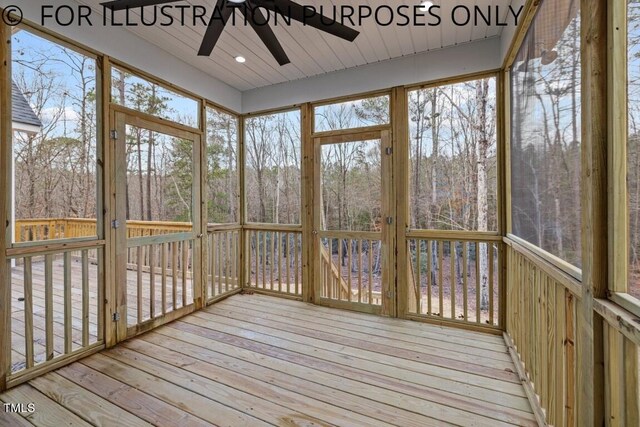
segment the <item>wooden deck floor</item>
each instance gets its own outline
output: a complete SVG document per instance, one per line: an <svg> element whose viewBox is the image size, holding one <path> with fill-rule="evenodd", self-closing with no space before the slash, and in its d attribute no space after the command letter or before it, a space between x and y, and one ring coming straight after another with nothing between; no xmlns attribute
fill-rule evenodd
<svg viewBox="0 0 640 427"><path fill-rule="evenodd" d="M0 395L0 400L9 403L35 403L35 412L19 415L0 412L0 425L110 425L127 426L152 425L175 426L215 425L226 426L294 425L317 426L403 426L461 425L468 426L536 425L529 403L501 337L314 306L294 301L258 295L236 295L215 305L102 352L40 377Z"/></svg>

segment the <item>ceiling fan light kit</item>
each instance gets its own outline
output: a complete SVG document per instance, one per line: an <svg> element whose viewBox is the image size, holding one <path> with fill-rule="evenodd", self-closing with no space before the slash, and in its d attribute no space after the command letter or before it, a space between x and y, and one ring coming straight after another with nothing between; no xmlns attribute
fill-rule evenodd
<svg viewBox="0 0 640 427"><path fill-rule="evenodd" d="M218 0L208 24L198 52L198 56L210 56L218 41L227 23L236 10L242 14L245 20L255 31L280 66L289 64L290 60L270 26L269 21L261 9L279 14L289 21L293 20L353 43L359 32L326 16L310 8L301 5L290 0ZM114 0L100 4L104 7L113 11L144 7L177 2L181 0ZM235 57L236 61L244 62L237 59L243 57Z"/></svg>

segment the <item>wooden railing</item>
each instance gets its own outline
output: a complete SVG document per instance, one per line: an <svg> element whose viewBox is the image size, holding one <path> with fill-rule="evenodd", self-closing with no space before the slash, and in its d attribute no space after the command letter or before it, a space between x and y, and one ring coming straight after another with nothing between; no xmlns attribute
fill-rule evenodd
<svg viewBox="0 0 640 427"><path fill-rule="evenodd" d="M51 219L23 219L15 221L15 234L14 238L16 243L35 241L48 240L67 238L91 237L96 235L96 219L72 218L53 218Z"/></svg>
<svg viewBox="0 0 640 427"><path fill-rule="evenodd" d="M58 239L66 239L86 237L93 237L97 235L96 224L96 219L76 218L54 218L52 219L24 219L16 220L15 225L15 233L14 238L16 243ZM191 231L192 227L191 223L179 222L153 221L141 221L129 220L126 222L127 230L127 238L131 238L158 235L171 233Z"/></svg>
<svg viewBox="0 0 640 427"><path fill-rule="evenodd" d="M640 383L639 379L640 337L640 319L610 301L596 299L594 303L594 310L604 319L604 334L603 338L605 370L605 420L608 426L640 426Z"/></svg>
<svg viewBox="0 0 640 427"><path fill-rule="evenodd" d="M531 399L537 399L544 410L543 414L537 414L538 418L545 419L549 425L564 426L576 426L576 342L577 300L580 294L580 283L517 243L508 240L507 245L507 325L505 337L513 356L521 361L523 370L520 374L531 382L525 385Z"/></svg>
<svg viewBox="0 0 640 427"><path fill-rule="evenodd" d="M240 278L240 272L242 267L240 254L241 248L242 228L238 225L213 225L208 227L207 242L207 249L208 259L205 263L207 267L207 280L205 288L206 298L208 302L218 297L234 291L241 287Z"/></svg>
<svg viewBox="0 0 640 427"><path fill-rule="evenodd" d="M55 250L50 248L22 250L13 250L9 256L18 266L13 271L10 284L11 298L7 301L10 318L11 341L9 385L65 363L85 353L99 349L103 342L103 305L99 303L104 297L98 274L98 268L89 261L90 252L103 250L102 242L86 242L76 245L74 249Z"/></svg>
<svg viewBox="0 0 640 427"><path fill-rule="evenodd" d="M302 232L299 226L268 225L252 224L244 226L245 232L246 273L245 278L247 287L260 291L302 297Z"/></svg>
<svg viewBox="0 0 640 427"><path fill-rule="evenodd" d="M422 236L417 231L407 236L408 249L408 311L411 316L418 316L455 322L460 322L498 329L503 327L501 320L504 312L503 301L503 284L500 276L502 245L499 237L488 236L473 239L469 238L433 238Z"/></svg>
<svg viewBox="0 0 640 427"><path fill-rule="evenodd" d="M167 233L161 240L150 242L144 237L128 239L127 244L128 261L127 288L127 323L129 330L129 335L134 335L144 330L151 329L154 319L163 319L179 310L192 305L196 297L193 287L193 282L195 273L193 264L195 239L174 238Z"/></svg>
<svg viewBox="0 0 640 427"><path fill-rule="evenodd" d="M374 233L353 233L347 237L339 232L323 232L320 247L320 296L329 300L359 303L378 306L382 304L382 267L380 233Z"/></svg>
<svg viewBox="0 0 640 427"><path fill-rule="evenodd" d="M351 292L348 285L342 277L338 269L331 259L330 252L326 247L321 246L320 250L321 256L321 264L320 268L323 273L323 290L322 294L332 298L334 294L336 298L345 300L351 297L349 295Z"/></svg>

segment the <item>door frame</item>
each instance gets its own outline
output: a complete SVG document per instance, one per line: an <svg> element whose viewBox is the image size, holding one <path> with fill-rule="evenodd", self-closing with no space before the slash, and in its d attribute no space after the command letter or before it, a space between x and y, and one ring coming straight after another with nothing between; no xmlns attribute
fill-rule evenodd
<svg viewBox="0 0 640 427"><path fill-rule="evenodd" d="M114 279L113 288L110 295L115 302L112 317L115 341L119 342L152 329L193 312L204 306L202 270L206 228L203 218L206 218L206 202L203 198L202 191L205 178L202 173L203 135L200 130L168 121L118 105L110 104L110 136L108 149L112 160L111 164L110 185L111 223L105 225L109 230L111 241L111 274ZM193 241L192 272L193 302L187 305L133 325L128 325L127 284L128 271L127 267L128 239L126 233L126 181L127 177L126 154L126 125L134 126L172 137L193 141L192 157L193 161L192 207L193 227L190 232L178 233L167 238L159 239L165 242L180 242ZM157 243L158 236L136 238L136 247Z"/></svg>
<svg viewBox="0 0 640 427"><path fill-rule="evenodd" d="M362 141L380 140L381 170L381 187L382 229L380 233L383 264L382 274L381 305L335 300L322 297L321 262L321 208L318 197L313 203L312 242L313 272L314 270L313 284L316 304L325 306L388 316L393 317L397 316L396 268L396 224L395 190L393 176L393 140L391 130L385 127L379 127L375 129L352 129L338 132L334 131L315 134L312 138L314 164L313 171L313 195L319 195L321 190L322 146Z"/></svg>

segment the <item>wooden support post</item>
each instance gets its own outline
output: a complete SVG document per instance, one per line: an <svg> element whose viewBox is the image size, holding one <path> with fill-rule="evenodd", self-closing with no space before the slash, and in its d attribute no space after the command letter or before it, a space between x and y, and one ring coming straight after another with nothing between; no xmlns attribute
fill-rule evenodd
<svg viewBox="0 0 640 427"><path fill-rule="evenodd" d="M194 135L193 148L193 171L195 178L192 196L193 216L193 225L196 238L192 244L192 253L191 284L193 295L193 301L196 310L206 306L205 290L204 283L206 283L206 278L203 273L205 264L204 259L206 241L206 226L203 220L206 216L206 197L203 196L206 189L206 163L205 155L206 151L205 144L206 139L204 135ZM186 286L183 290L183 297L184 307L191 302L185 300L187 293ZM188 270L188 260L183 266L183 277L186 277ZM189 242L184 242L188 250Z"/></svg>
<svg viewBox="0 0 640 427"><path fill-rule="evenodd" d="M508 70L498 73L497 84L497 107L498 127L497 144L498 182L498 233L504 237L512 232L511 217L511 188L510 161L511 157L510 148L511 129L510 111L510 75ZM498 252L497 256L498 268L497 272L498 280L498 324L503 330L507 331L506 316L508 309L507 286L512 278L508 277L506 250L501 250L502 244L498 243Z"/></svg>
<svg viewBox="0 0 640 427"><path fill-rule="evenodd" d="M315 280L320 278L315 275L315 253L316 237L314 231L314 143L312 138L313 126L313 106L308 103L301 106L302 163L302 205L303 209L302 216L302 268L303 272L302 279L302 297L304 301L313 303L316 299L315 290Z"/></svg>
<svg viewBox="0 0 640 427"><path fill-rule="evenodd" d="M406 236L406 232L409 227L409 167L408 163L409 155L409 140L408 105L407 92L404 87L397 87L392 90L391 97L392 133L394 158L393 165L395 189L395 219L396 252L395 268L396 274L397 316L403 318L409 314L409 292L413 292L409 288L410 281L408 276L410 272L408 268L410 261ZM418 291L416 307L420 306L419 300L420 296ZM418 290L420 286L418 282Z"/></svg>
<svg viewBox="0 0 640 427"><path fill-rule="evenodd" d="M100 150L102 158L102 175L103 186L102 201L103 209L98 214L98 218L102 218L102 228L99 219L97 224L98 228L98 235L105 240L105 249L103 256L102 274L99 274L99 282L104 288L103 299L98 303L104 306L103 315L104 334L105 346L110 347L116 344L116 325L113 321L113 313L118 309L115 305L116 293L115 285L116 281L115 244L115 230L111 227L112 221L116 219L115 202L114 158L115 152L114 145L110 139L110 130L113 125L109 107L110 96L101 96L99 105L100 111L100 129L101 139ZM109 57L103 57L98 62L101 90L102 94L111 94L110 76L111 70Z"/></svg>
<svg viewBox="0 0 640 427"><path fill-rule="evenodd" d="M11 352L10 317L11 309L10 262L6 256L6 249L11 245L11 184L12 180L11 173L12 153L11 82L11 28L0 21L0 223L3 227L0 232L0 341L1 345L0 352L0 391L6 390L6 378L10 373L10 356Z"/></svg>
<svg viewBox="0 0 640 427"><path fill-rule="evenodd" d="M198 274L199 286L199 293L195 294L196 302L196 310L206 306L207 302L208 268L208 229L207 231L208 219L207 178L208 174L207 155L207 126L206 103L206 99L200 99L199 122L199 127L202 132L199 142L199 155L197 159L194 159L194 164L197 162L199 166L199 175L195 175L199 183L198 190L200 205L193 208L199 209L200 223L197 232L200 237L197 245L199 248L199 258L195 266L199 266L199 272L194 268L194 277Z"/></svg>
<svg viewBox="0 0 640 427"><path fill-rule="evenodd" d="M628 130L627 105L627 1L609 1L608 44L608 67L607 71L608 89L608 149L607 158L609 175L608 186L609 209L608 213L609 235L609 287L612 292L626 292L628 280L627 262L628 258L628 219L627 186L626 182L627 176L627 134Z"/></svg>
<svg viewBox="0 0 640 427"><path fill-rule="evenodd" d="M126 137L126 127L123 113L111 111L110 116L111 128L117 132L118 140L113 140L107 135L110 147L111 165L109 169L110 177L110 199L112 215L111 220L118 220L120 227L111 227L112 264L113 280L108 283L110 298L109 308L105 314L107 324L112 326L105 329L110 330L113 335L106 343L109 347L127 338L127 276L126 265L128 260L126 211L126 195L124 191L116 190L126 188L127 171L126 166L126 149L124 141ZM119 319L114 318L115 313L119 313Z"/></svg>
<svg viewBox="0 0 640 427"><path fill-rule="evenodd" d="M238 241L240 258L238 262L240 267L237 286L241 287L249 287L251 279L251 255L250 257L251 246L249 238L251 232L244 229L246 222L246 209L245 184L246 180L245 171L245 118L238 119L238 147L237 149L238 155L237 159L239 188L238 195L238 220L241 228L238 234Z"/></svg>
<svg viewBox="0 0 640 427"><path fill-rule="evenodd" d="M104 250L98 250L97 292L98 340L104 339L106 345L114 345L113 339L115 335L110 318L104 318L111 315L109 307L112 297L114 279L111 225L113 208L111 201L111 173L112 169L111 158L111 150L109 142L110 126L109 104L111 91L110 66L108 57L102 56L97 59L97 78L96 87L101 87L97 94L98 121L96 134L100 136L97 141L97 176L98 204L96 222L96 233L99 239L105 240Z"/></svg>
<svg viewBox="0 0 640 427"><path fill-rule="evenodd" d="M604 389L603 328L602 319L593 312L593 299L606 297L608 272L607 177L607 138L608 134L607 97L607 0L581 0L581 25L582 79L581 93L582 117L582 270L583 294L577 306L577 365L576 369L577 387L577 424L586 427L604 425Z"/></svg>
<svg viewBox="0 0 640 427"><path fill-rule="evenodd" d="M396 222L395 195L393 171L393 143L390 131L381 131L381 149L383 158L381 163L382 167L382 208L385 216L391 218L392 224L383 224L382 240L381 241L383 257L386 261L386 268L383 268L382 275L382 310L381 314L391 317L396 317L397 301L395 266L396 251L395 234L396 229L393 224ZM391 150L389 155L387 151L389 147Z"/></svg>

